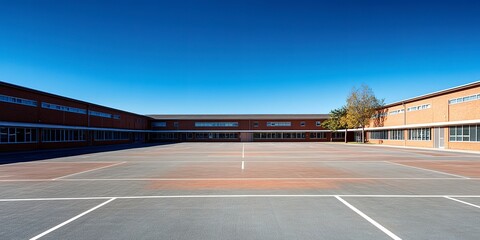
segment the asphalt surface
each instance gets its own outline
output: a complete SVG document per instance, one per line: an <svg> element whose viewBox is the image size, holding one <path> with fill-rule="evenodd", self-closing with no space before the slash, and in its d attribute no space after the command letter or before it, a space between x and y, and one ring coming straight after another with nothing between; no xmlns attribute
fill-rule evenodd
<svg viewBox="0 0 480 240"><path fill-rule="evenodd" d="M7 154L9 163L0 166L0 239L480 239L480 154L370 146L322 143L182 143L181 144L159 145L99 149L65 154L43 152L32 154L43 157L36 159L23 153L17 155L19 160L15 162L15 154Z"/></svg>

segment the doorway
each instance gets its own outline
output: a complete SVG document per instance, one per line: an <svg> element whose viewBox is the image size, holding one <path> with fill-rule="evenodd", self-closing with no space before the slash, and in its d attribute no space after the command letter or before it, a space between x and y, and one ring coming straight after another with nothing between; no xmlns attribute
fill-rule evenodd
<svg viewBox="0 0 480 240"><path fill-rule="evenodd" d="M445 133L444 128L435 128L434 131L434 147L437 148L443 149L445 146Z"/></svg>

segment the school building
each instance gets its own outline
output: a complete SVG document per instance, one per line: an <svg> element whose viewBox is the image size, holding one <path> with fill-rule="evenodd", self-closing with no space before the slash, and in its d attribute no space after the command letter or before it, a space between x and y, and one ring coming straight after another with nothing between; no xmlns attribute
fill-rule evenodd
<svg viewBox="0 0 480 240"><path fill-rule="evenodd" d="M472 83L436 92L409 99L386 105L383 109L380 109L377 115L373 117L370 124L370 128L367 128L367 140L372 143L400 146L452 149L473 150L480 150L480 81Z"/></svg>
<svg viewBox="0 0 480 240"><path fill-rule="evenodd" d="M328 114L261 114L229 115L141 115L14 85L0 81L0 151L12 151L46 149L89 146L111 144L157 142L217 142L273 142L278 141L315 142L345 141L345 131L332 132L322 127L321 123L329 118ZM480 81L390 104L378 110L378 114L372 117L370 127L366 128L366 138L368 142L389 145L451 149L480 150ZM349 129L347 133L347 141L358 141L361 137L360 129Z"/></svg>

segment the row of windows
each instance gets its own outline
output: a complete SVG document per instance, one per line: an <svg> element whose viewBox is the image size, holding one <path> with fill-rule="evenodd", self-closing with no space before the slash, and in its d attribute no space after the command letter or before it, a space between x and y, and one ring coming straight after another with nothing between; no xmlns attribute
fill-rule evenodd
<svg viewBox="0 0 480 240"><path fill-rule="evenodd" d="M450 141L463 141L476 142L480 142L480 125L464 125L462 126L451 127L449 128L450 134Z"/></svg>
<svg viewBox="0 0 480 240"><path fill-rule="evenodd" d="M84 109L76 108L75 107L71 107L60 105L50 103L42 102L42 108L54 110L61 111L70 112L80 114L85 114L88 112Z"/></svg>
<svg viewBox="0 0 480 240"><path fill-rule="evenodd" d="M369 138L372 139L377 139L388 140L386 139L393 140L404 140L404 130L382 130L380 131L373 131L369 132Z"/></svg>
<svg viewBox="0 0 480 240"><path fill-rule="evenodd" d="M66 106L55 104L50 103L42 102L42 108L43 108L60 111L75 113L80 114L87 114L87 110L85 109L78 108ZM112 114L95 111L89 110L88 113L90 116L94 116L106 118L120 119L120 117L121 116Z"/></svg>
<svg viewBox="0 0 480 240"><path fill-rule="evenodd" d="M313 139L325 139L326 137L326 133L324 132L312 132L314 133L310 133L310 138Z"/></svg>
<svg viewBox="0 0 480 240"><path fill-rule="evenodd" d="M388 139L388 131L384 130L382 131L373 131L369 132L370 138L371 139Z"/></svg>
<svg viewBox="0 0 480 240"><path fill-rule="evenodd" d="M387 116L389 114L386 112L380 112L382 113L377 113L373 115L372 116L371 118L373 119Z"/></svg>
<svg viewBox="0 0 480 240"><path fill-rule="evenodd" d="M178 139L178 134L176 133L155 133L151 135L152 139L156 140L171 139Z"/></svg>
<svg viewBox="0 0 480 240"><path fill-rule="evenodd" d="M37 142L38 129L34 128L30 128L0 127L0 144L15 143L30 143ZM77 142L86 140L86 130L60 129L42 129L41 136L42 142ZM128 132L106 131L94 131L94 139L98 141L113 140L129 140L130 138Z"/></svg>
<svg viewBox="0 0 480 240"><path fill-rule="evenodd" d="M195 122L195 127L238 127L240 123L236 122ZM289 127L291 126L291 122L267 122L267 126L270 127ZM167 127L167 122L153 122L151 127ZM317 127L321 127L321 121L316 121L315 123ZM304 127L306 123L303 120L301 123L300 121L300 126ZM259 127L259 123L258 122L254 122L254 127ZM178 127L178 122L174 122L174 127Z"/></svg>
<svg viewBox="0 0 480 240"><path fill-rule="evenodd" d="M120 140L129 140L130 138L130 137L128 132L110 131L95 131L94 134L94 139L97 141L101 141Z"/></svg>
<svg viewBox="0 0 480 240"><path fill-rule="evenodd" d="M480 125L462 125L464 126L449 127L449 140L455 142L455 141L460 142L468 141L471 142L480 142ZM404 130L383 130L381 131L373 131L369 132L369 139L375 139L404 140ZM417 129L408 129L408 140L416 140L427 141L431 140L431 128L419 128Z"/></svg>
<svg viewBox="0 0 480 240"><path fill-rule="evenodd" d="M305 133L303 132L275 132L273 133L254 133L253 137L255 138L253 139L304 139L305 137Z"/></svg>
<svg viewBox="0 0 480 240"><path fill-rule="evenodd" d="M60 105L51 103L43 102L42 101L41 107L47 109L61 111L74 113L81 114L87 114L87 110L85 109L78 108ZM35 107L37 107L37 101L26 99L15 97L4 95L0 95L0 100L1 102L5 102L24 105ZM88 111L89 115L91 116L95 116L107 118L120 119L120 115L111 114L95 111Z"/></svg>
<svg viewBox="0 0 480 240"><path fill-rule="evenodd" d="M117 115L106 113L95 111L90 110L88 111L90 116L94 116L106 118L120 119L120 117L121 116Z"/></svg>
<svg viewBox="0 0 480 240"><path fill-rule="evenodd" d="M412 140L427 141L431 140L431 129L429 128L419 128L415 129L408 129L408 140Z"/></svg>
<svg viewBox="0 0 480 240"><path fill-rule="evenodd" d="M404 140L404 130L389 130L389 139L392 140Z"/></svg>
<svg viewBox="0 0 480 240"><path fill-rule="evenodd" d="M291 126L291 122L267 122L267 127L289 127Z"/></svg>
<svg viewBox="0 0 480 240"><path fill-rule="evenodd" d="M0 95L0 101L3 102L12 103L17 104L30 106L35 107L37 106L37 102L33 100L26 99L15 97L4 95Z"/></svg>
<svg viewBox="0 0 480 240"><path fill-rule="evenodd" d="M473 95L457 98L449 100L449 103L450 105L455 104L466 102L477 100L480 100L480 94L476 94L474 95Z"/></svg>
<svg viewBox="0 0 480 240"><path fill-rule="evenodd" d="M5 127L1 127L0 130L0 144L17 143L28 143L37 142L37 129L33 128L25 128Z"/></svg>
<svg viewBox="0 0 480 240"><path fill-rule="evenodd" d="M344 139L345 137L345 132L333 132L332 134L332 138L335 139Z"/></svg>
<svg viewBox="0 0 480 240"><path fill-rule="evenodd" d="M195 122L195 127L237 127L239 126L238 122Z"/></svg>
<svg viewBox="0 0 480 240"><path fill-rule="evenodd" d="M152 127L166 127L167 125L167 123L165 122L152 122Z"/></svg>
<svg viewBox="0 0 480 240"><path fill-rule="evenodd" d="M427 109L431 108L431 104L422 104L424 105L415 106L407 108L408 113L409 112L412 111L415 111Z"/></svg>
<svg viewBox="0 0 480 240"><path fill-rule="evenodd" d="M81 130L61 129L43 129L42 132L42 141L45 142L72 142L85 141L85 130Z"/></svg>
<svg viewBox="0 0 480 240"><path fill-rule="evenodd" d="M195 136L196 139L236 139L239 137L238 133L196 133Z"/></svg>
<svg viewBox="0 0 480 240"><path fill-rule="evenodd" d="M404 109L401 109L397 110L391 111L390 110L389 115L395 115L404 113L406 111Z"/></svg>

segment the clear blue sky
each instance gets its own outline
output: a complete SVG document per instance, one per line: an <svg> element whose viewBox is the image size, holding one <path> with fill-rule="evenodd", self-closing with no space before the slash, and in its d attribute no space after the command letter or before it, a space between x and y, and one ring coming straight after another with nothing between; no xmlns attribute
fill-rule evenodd
<svg viewBox="0 0 480 240"><path fill-rule="evenodd" d="M378 97L391 102L475 81L480 79L480 1L344 1L339 0L325 1L259 1L206 1L115 1L81 0L76 1L0 0L0 80L28 87L142 114L159 113L327 113L333 108L341 106L352 87L364 83L372 87Z"/></svg>

